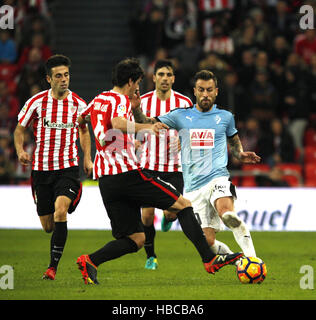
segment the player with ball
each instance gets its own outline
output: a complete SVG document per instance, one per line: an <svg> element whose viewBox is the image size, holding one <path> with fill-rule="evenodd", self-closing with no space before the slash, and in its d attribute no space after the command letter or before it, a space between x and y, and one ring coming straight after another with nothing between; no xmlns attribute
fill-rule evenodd
<svg viewBox="0 0 316 320"><path fill-rule="evenodd" d="M215 254L224 254L232 252L226 244L216 240L216 234L220 229L221 221L232 231L235 239L246 257L256 257L256 253L248 227L238 216L234 208L234 201L236 197L235 186L231 183L229 173L227 169L228 156L227 147L235 158L244 163L254 164L260 162L261 158L253 152L243 150L237 131L233 114L216 105L215 101L218 94L218 89L216 76L208 70L203 70L196 73L194 80L194 94L196 98L196 104L190 108L178 108L162 116L156 117L155 120L161 122L178 131L181 143L181 157L185 190L184 196L191 201L196 217L202 228L208 243ZM136 121L146 122L146 117L135 107L134 114ZM170 216L168 218L172 221L177 217ZM147 117L147 121L154 121Z"/></svg>

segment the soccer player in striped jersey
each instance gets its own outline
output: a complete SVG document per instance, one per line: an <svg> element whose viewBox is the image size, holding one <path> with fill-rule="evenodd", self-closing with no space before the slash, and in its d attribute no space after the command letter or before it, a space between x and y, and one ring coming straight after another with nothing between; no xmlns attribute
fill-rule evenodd
<svg viewBox="0 0 316 320"><path fill-rule="evenodd" d="M141 147L137 149L137 154L140 160L140 166L152 175L172 184L180 193L183 193L183 179L181 169L181 161L179 158L178 143L178 135L176 130L168 130L158 136L151 135L150 133L145 133L141 140ZM175 80L174 67L170 60L158 60L154 67L153 81L156 89L141 96L141 108L144 114L150 117L157 117L177 108L186 108L192 105L191 99L171 89ZM145 266L146 269L153 270L157 269L158 265L157 257L154 246L154 240L156 232L154 225L155 212L155 208L142 207L142 219L146 240L144 246L147 256L147 260ZM167 231L171 228L172 222L167 221L164 214L160 225L163 232Z"/></svg>
<svg viewBox="0 0 316 320"><path fill-rule="evenodd" d="M48 233L52 232L50 248L50 263L42 278L54 280L67 238L67 213L73 213L81 198L82 187L79 176L78 152L76 143L79 134L81 147L84 153L84 169L87 175L91 174L93 166L90 153L91 143L88 127L84 126L78 126L78 116L80 111L86 107L85 101L69 89L70 74L69 70L71 62L68 57L61 55L56 55L49 58L46 63L47 80L51 88L41 92L32 97L25 103L18 116L18 123L14 133L14 141L18 159L22 165L32 165L31 181L33 197L37 208L37 212L43 229ZM24 131L32 125L36 146L32 156L24 150Z"/></svg>
<svg viewBox="0 0 316 320"><path fill-rule="evenodd" d="M143 77L144 73L136 58L128 58L119 62L114 68L112 75L113 90L105 91L95 97L79 118L79 123L91 122L95 137L96 147L96 154L94 164L94 177L98 179L99 187L105 208L110 219L114 240L105 244L105 246L90 254L85 254L78 257L77 263L85 284L97 284L97 269L100 264L120 257L126 254L135 252L144 246L145 238L143 226L141 220L141 206L173 210L176 214L184 233L197 249L207 272L214 273L224 266L234 262L243 255L239 253L224 255L215 255L210 249L203 234L202 230L195 217L190 202L186 199L171 185L151 175L140 168L135 152L135 134L143 130L148 130L157 136L161 130L169 127L159 122L152 124L141 124L133 122L132 106L140 104L139 83Z"/></svg>

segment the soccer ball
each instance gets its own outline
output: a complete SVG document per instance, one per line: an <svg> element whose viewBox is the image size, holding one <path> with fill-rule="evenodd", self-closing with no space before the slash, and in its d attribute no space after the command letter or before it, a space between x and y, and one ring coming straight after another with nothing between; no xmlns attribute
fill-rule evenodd
<svg viewBox="0 0 316 320"><path fill-rule="evenodd" d="M245 284L256 283L258 284L263 282L265 278L267 273L267 269L265 264L260 258L254 257L246 257L241 259L237 266L237 276L241 283Z"/></svg>

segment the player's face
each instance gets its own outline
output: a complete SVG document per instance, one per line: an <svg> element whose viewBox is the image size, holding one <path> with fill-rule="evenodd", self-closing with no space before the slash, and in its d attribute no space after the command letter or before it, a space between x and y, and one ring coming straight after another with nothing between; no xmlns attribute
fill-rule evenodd
<svg viewBox="0 0 316 320"><path fill-rule="evenodd" d="M50 84L53 91L55 93L61 96L66 92L68 91L69 83L70 79L69 68L66 66L56 66L58 67L53 67L51 70L51 76L47 76L47 80Z"/></svg>
<svg viewBox="0 0 316 320"><path fill-rule="evenodd" d="M216 99L216 97L218 93L218 87L217 89L213 79L207 80L203 80L199 79L198 81L197 79L194 89L194 94L196 98L197 109L202 112L205 112L210 111Z"/></svg>
<svg viewBox="0 0 316 320"><path fill-rule="evenodd" d="M175 77L172 69L171 68L163 67L157 70L155 75L153 76L153 80L155 84L156 88L156 90L164 92L170 91L175 80Z"/></svg>

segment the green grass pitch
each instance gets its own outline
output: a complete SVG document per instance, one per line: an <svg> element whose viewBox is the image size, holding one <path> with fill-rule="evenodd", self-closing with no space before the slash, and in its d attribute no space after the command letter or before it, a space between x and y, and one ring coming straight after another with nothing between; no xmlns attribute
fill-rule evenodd
<svg viewBox="0 0 316 320"><path fill-rule="evenodd" d="M159 268L155 271L144 270L145 254L144 248L137 252L103 264L99 267L98 274L99 286L85 286L76 265L76 259L79 255L93 252L112 239L111 231L93 231L69 230L67 242L55 281L42 280L41 277L49 262L49 249L50 235L40 230L1 230L0 231L0 266L9 265L14 268L14 289L0 289L0 300L77 300L202 300L314 300L316 296L315 290L301 289L300 282L304 274L300 273L300 268L305 265L310 265L316 272L316 262L315 253L316 237L314 232L251 232L258 256L266 262L268 272L266 280L260 285L244 285L238 282L235 266L226 266L214 275L210 275L205 272L200 259L192 244L188 241L182 232L173 231L165 233L158 231L156 238L156 250L158 257ZM218 239L228 244L234 252L240 251L230 231L218 233Z"/></svg>

